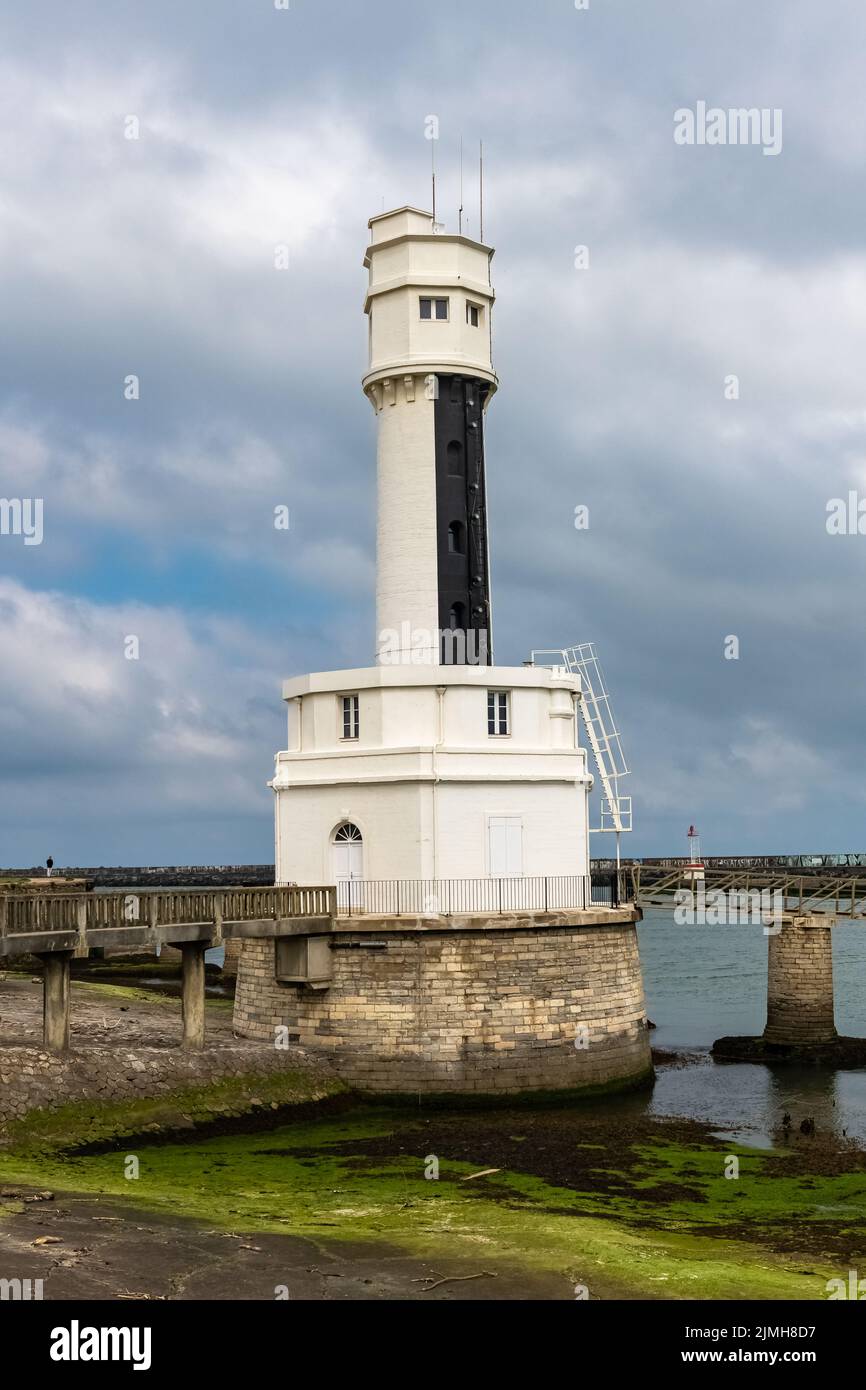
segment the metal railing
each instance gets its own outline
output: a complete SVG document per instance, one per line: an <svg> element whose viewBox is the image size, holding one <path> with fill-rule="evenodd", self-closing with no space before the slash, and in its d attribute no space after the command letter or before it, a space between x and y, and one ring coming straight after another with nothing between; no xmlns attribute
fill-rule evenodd
<svg viewBox="0 0 866 1390"><path fill-rule="evenodd" d="M622 869L622 878L630 898L641 905L670 907L677 893L685 890L688 895L702 893L708 903L711 894L730 897L731 905L736 894L738 904L743 901L743 895L767 893L774 896L784 912L815 915L820 913L837 918L866 919L866 874L846 874L838 871L791 874L784 866L775 870L719 869L703 860L697 882L694 871L686 861L673 869L645 863L634 863Z"/></svg>
<svg viewBox="0 0 866 1390"><path fill-rule="evenodd" d="M162 928L260 922L366 914L385 916L491 915L518 912L542 912L619 906L622 898L616 874L429 880L358 880L326 886L279 886L232 888L219 891L192 889L97 894L91 893L0 893L0 936L38 933L87 932L121 928Z"/></svg>
<svg viewBox="0 0 866 1390"><path fill-rule="evenodd" d="M581 909L597 906L617 907L620 902L617 874L590 876L581 875L546 877L501 877L478 879L357 880L338 882L336 890L338 916L348 916L363 914L384 916L479 915Z"/></svg>

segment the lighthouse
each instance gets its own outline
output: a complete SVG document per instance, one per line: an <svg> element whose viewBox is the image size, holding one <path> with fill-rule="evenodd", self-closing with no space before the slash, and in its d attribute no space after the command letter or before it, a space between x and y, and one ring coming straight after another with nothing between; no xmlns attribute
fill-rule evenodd
<svg viewBox="0 0 866 1390"><path fill-rule="evenodd" d="M694 884L705 881L705 868L701 857L700 840L699 833L695 825L691 823L687 835L689 854L689 859L683 870L684 878L687 883Z"/></svg>
<svg viewBox="0 0 866 1390"><path fill-rule="evenodd" d="M445 911L455 893L481 906L509 895L514 906L577 906L589 872L587 800L592 780L575 718L582 678L564 666L499 666L494 663L488 501L485 419L498 385L493 359L493 248L466 236L442 231L429 212L407 206L371 218L365 266L368 361L361 385L376 417L376 613L369 667L292 677L282 688L288 711L288 746L277 754L274 780L277 882L337 885L339 901L368 912L415 904L420 912Z"/></svg>
<svg viewBox="0 0 866 1390"><path fill-rule="evenodd" d="M245 940L238 969L233 1025L240 1035L270 1042L281 1028L303 1047L328 1054L339 1076L364 1091L413 1095L518 1093L643 1084L653 1075L636 933L639 909L619 897L618 877L594 886L590 879L588 796L593 781L577 730L585 727L614 831L630 829L630 812L617 787L628 771L593 644L536 653L520 666L499 665L494 659L488 497L496 487L496 461L485 448L485 419L494 396L492 247L437 226L429 212L406 206L371 219L365 260L369 359L361 382L376 419L377 560L375 629L371 613L369 663L360 668L293 676L282 687L288 714L287 746L275 756L276 884L298 884L299 893L274 894L276 939ZM312 916L292 917L295 901L315 904Z"/></svg>

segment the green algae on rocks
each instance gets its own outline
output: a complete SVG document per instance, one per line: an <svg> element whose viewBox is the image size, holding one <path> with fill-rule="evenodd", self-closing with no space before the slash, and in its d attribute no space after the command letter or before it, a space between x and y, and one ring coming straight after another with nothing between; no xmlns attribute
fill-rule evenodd
<svg viewBox="0 0 866 1390"><path fill-rule="evenodd" d="M9 1123L0 1140L0 1175L4 1170L4 1152L35 1161L40 1154L70 1157L76 1149L103 1145L141 1135L148 1143L158 1136L168 1136L235 1120L249 1125L265 1111L271 1125L282 1112L296 1113L299 1107L319 1104L347 1094L347 1088L335 1078L300 1070L287 1070L224 1079L199 1086L183 1087L162 1096L112 1102L95 1099L78 1101L53 1110L31 1110L23 1119Z"/></svg>
<svg viewBox="0 0 866 1390"><path fill-rule="evenodd" d="M93 1194L140 1211L172 1212L229 1232L285 1232L325 1242L355 1242L421 1256L483 1261L483 1268L555 1272L602 1298L816 1299L826 1297L826 1285L860 1242L865 1178L861 1166L823 1176L793 1171L789 1156L763 1154L700 1137L700 1126L651 1124L615 1143L611 1127L600 1132L578 1111L411 1117L405 1112L362 1106L337 1114L309 1116L268 1132L214 1134L153 1143L145 1132L154 1110L143 1102L114 1108L103 1122L101 1152L79 1144L93 1137L90 1115L54 1113L19 1135L16 1149L0 1155L0 1181ZM194 1122L228 1113L242 1099L229 1084L182 1103ZM279 1102L271 1089L286 1077L255 1078L251 1084L264 1107ZM823 1209L845 1212L836 1240L826 1241ZM740 1179L731 1182L724 1177L724 1157L734 1152L740 1160ZM125 1178L125 1158L137 1155L139 1176L133 1183ZM299 1105L310 1079L297 1079ZM509 1162L489 1162L501 1150ZM134 1145L120 1136L138 1132Z"/></svg>

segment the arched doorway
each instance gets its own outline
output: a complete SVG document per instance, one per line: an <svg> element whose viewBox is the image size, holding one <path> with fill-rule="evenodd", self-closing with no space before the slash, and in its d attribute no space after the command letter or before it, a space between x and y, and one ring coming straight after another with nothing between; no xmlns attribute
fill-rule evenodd
<svg viewBox="0 0 866 1390"><path fill-rule="evenodd" d="M334 881L337 888L338 907L354 909L362 906L359 889L353 889L351 885L363 879L363 837L357 826L350 822L345 822L339 826L334 834L332 846L332 866Z"/></svg>

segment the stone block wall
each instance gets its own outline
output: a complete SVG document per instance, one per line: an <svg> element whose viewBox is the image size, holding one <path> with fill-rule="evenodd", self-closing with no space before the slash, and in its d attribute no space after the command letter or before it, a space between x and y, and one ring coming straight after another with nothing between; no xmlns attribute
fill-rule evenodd
<svg viewBox="0 0 866 1390"><path fill-rule="evenodd" d="M796 918L784 920L780 932L768 938L768 972L767 1017L764 1040L770 1043L793 1045L811 1045L832 1042L837 1037L834 1015L832 956L832 930L825 919Z"/></svg>
<svg viewBox="0 0 866 1390"><path fill-rule="evenodd" d="M245 1078L254 1089L256 1079L292 1074L302 1068L311 1077L309 1099L316 1096L316 1082L321 1096L329 1092L327 1068L319 1060L245 1042L211 1045L203 1051L185 1051L179 1048L90 1046L68 1053L54 1053L35 1046L0 1046L0 1136L9 1123L22 1119L32 1110L53 1109L79 1102L114 1102L161 1099L182 1105L185 1090Z"/></svg>
<svg viewBox="0 0 866 1390"><path fill-rule="evenodd" d="M328 1055L338 1076L354 1085L375 1092L481 1093L571 1089L634 1081L651 1074L651 1059L635 921L607 920L602 924L578 925L579 914L558 913L510 927L507 919L487 919L483 928L410 929L404 918L383 920L381 936L367 918L362 932L340 931L331 938L333 979L326 990L280 983L275 979L274 941L245 941L239 966L234 1018L236 1032L247 1037L273 1041L276 1027L287 1027L291 1041Z"/></svg>

